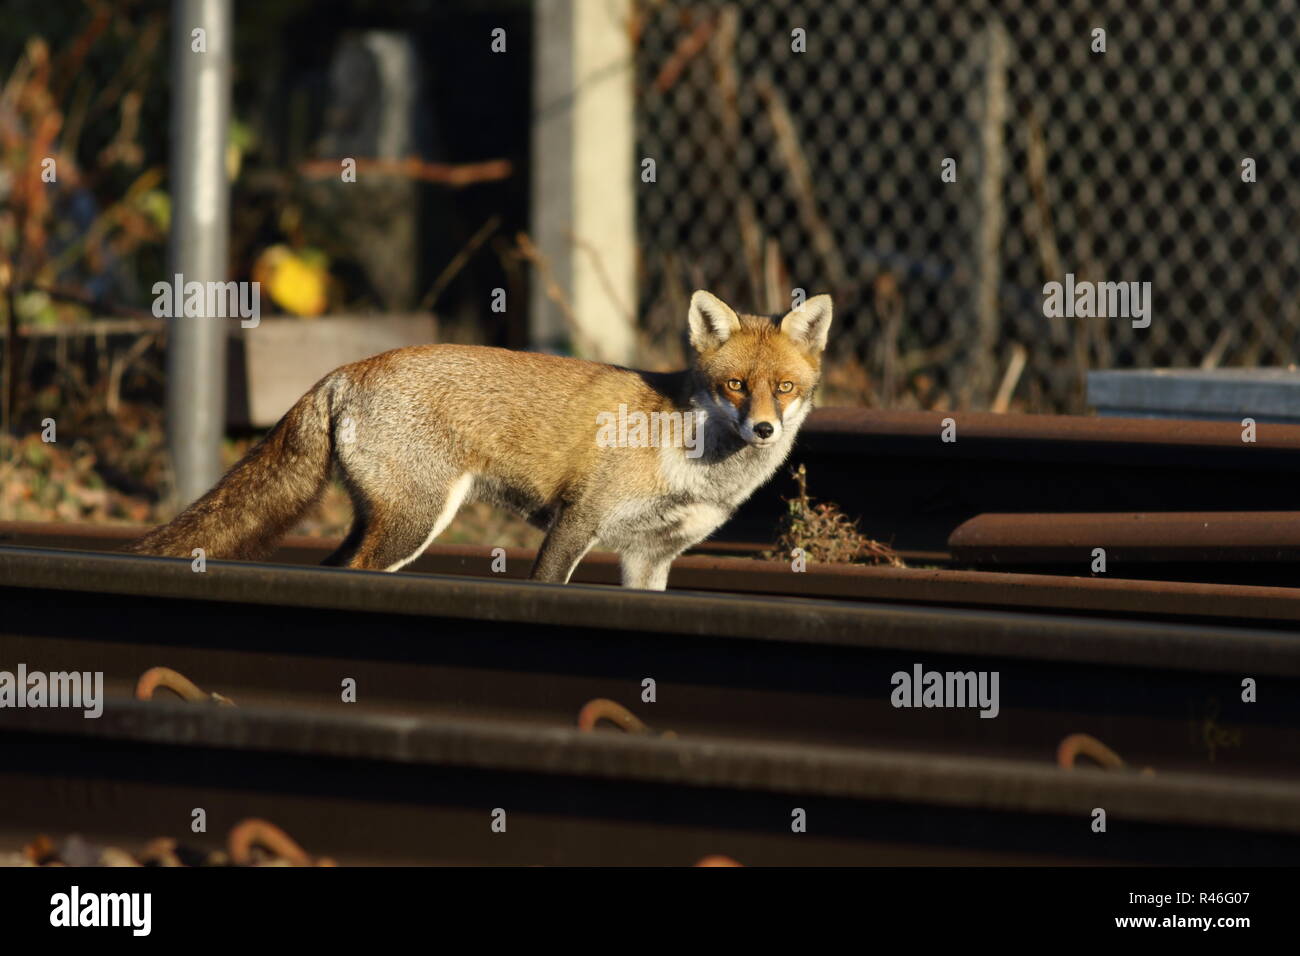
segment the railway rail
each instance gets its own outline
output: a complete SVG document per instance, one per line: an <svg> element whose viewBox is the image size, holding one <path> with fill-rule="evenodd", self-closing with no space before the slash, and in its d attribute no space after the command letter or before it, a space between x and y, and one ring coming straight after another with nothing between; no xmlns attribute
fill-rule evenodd
<svg viewBox="0 0 1300 956"><path fill-rule="evenodd" d="M1103 549L1109 571L1125 576L1175 577L1180 580L1248 581L1294 587L1300 583L1300 511L1228 511L1182 512L1162 511L1109 513L981 514L960 525L948 538L952 559L972 566L1052 569L1087 568L1093 563L1097 548Z"/></svg>
<svg viewBox="0 0 1300 956"><path fill-rule="evenodd" d="M882 601L948 607L1020 609L1173 620L1245 620L1256 626L1300 623L1300 588L1135 579L1113 576L1082 577L1077 574L1016 573L936 567L898 568L885 566L809 564L799 573L786 562L698 553L685 555L674 563L669 583L673 589L862 601ZM537 554L532 549L461 545L433 545L404 571L505 580L524 580ZM106 552L116 551L143 531L135 527L0 521L0 545ZM338 547L338 539L290 535L269 559L270 563L315 566ZM617 555L597 551L585 557L572 578L575 583L613 585L620 583ZM960 542L977 557L991 562L1020 559L1021 554L987 547L980 537ZM1080 547L1071 552L1077 567L1091 559ZM754 551L734 544L723 549L749 555ZM962 527L981 527L979 518ZM707 542L709 552L718 544Z"/></svg>
<svg viewBox="0 0 1300 956"><path fill-rule="evenodd" d="M608 697L639 711L648 723L679 733L845 746L881 747L1047 761L1067 734L1088 733L1117 747L1132 764L1223 775L1300 779L1300 634L1288 629L811 599L684 592L651 593L584 585L557 586L437 575L380 573L213 561L202 574L182 560L0 547L0 645L5 659L45 671L100 669L114 695L125 698L146 669L164 665L241 704L288 704L328 712L344 707L398 715L502 718L567 728L588 699ZM926 671L999 673L999 716L982 720L974 709L893 707L894 675L919 666ZM339 702L344 679L356 681L357 704ZM1257 682L1258 702L1241 702L1242 681ZM655 703L640 703L647 678L654 682Z"/></svg>
<svg viewBox="0 0 1300 956"><path fill-rule="evenodd" d="M1077 512L1155 512L1284 511L1296 509L1295 475L1300 474L1300 426L1259 423L1252 442L1243 441L1243 427L1236 422L828 408L815 410L802 428L790 462L807 466L809 492L817 499L836 502L849 516L860 517L863 531L903 552L948 553L948 537L965 522L981 514ZM760 490L717 535L724 540L768 541L793 484L779 477ZM947 421L952 421L951 441L943 441Z"/></svg>
<svg viewBox="0 0 1300 956"><path fill-rule="evenodd" d="M310 852L348 863L433 863L685 865L718 853L750 865L1054 864L1077 863L1286 864L1300 858L1300 787L1172 773L1151 776L1058 768L1027 762L725 739L665 739L475 719L422 718L121 702L96 721L25 711L3 728L6 760L0 767L0 801L10 825L38 830L68 819L122 846L143 842L164 827L187 828L195 807L203 808L214 835L250 816L278 821ZM1107 809L1106 834L1091 829L1097 807ZM215 838L189 836L187 843L216 846ZM801 813L806 833L791 827Z"/></svg>

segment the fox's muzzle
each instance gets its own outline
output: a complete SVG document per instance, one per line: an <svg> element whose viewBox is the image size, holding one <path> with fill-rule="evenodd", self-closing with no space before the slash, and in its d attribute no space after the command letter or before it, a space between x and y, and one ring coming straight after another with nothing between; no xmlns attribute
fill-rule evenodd
<svg viewBox="0 0 1300 956"><path fill-rule="evenodd" d="M782 425L779 419L761 419L755 420L752 416L745 419L738 430L741 438L749 444L761 447L774 444L779 440L782 433Z"/></svg>

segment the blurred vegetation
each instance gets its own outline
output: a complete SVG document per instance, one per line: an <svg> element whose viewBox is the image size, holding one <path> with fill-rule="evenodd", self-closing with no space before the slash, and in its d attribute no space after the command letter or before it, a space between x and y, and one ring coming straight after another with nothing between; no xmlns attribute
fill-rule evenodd
<svg viewBox="0 0 1300 956"><path fill-rule="evenodd" d="M172 213L167 178L170 95L168 47L171 4L165 0L8 0L0 26L0 310L7 322L41 337L24 336L12 409L6 393L0 432L0 518L150 522L166 517L157 504L167 478L162 410L164 333L150 315L153 283L168 277L166 241ZM465 51L464 35L509 23L512 43L530 49L531 0L341 0L325 6L311 0L264 0L237 4L231 128L225 156L232 181L230 277L260 281L275 309L293 316L381 309L386 297L363 272L346 233L323 215L301 170L313 158L329 101L330 61L348 31L393 29L412 35L424 59L428 97L445 135L435 136L429 155L442 164L471 164L498 157L512 167L510 176L461 191L424 183L418 193L425 230L420 236L420 307L436 305L444 339L514 346L526 344L521 308L483 320L485 290L504 286L514 301L525 301L528 273L546 267L526 235L531 64L528 55L487 63ZM640 324L640 364L661 369L681 366L685 287ZM536 545L539 532L484 508L469 508L448 531L444 540ZM862 402L878 388L856 361L828 368L824 400ZM351 510L337 487L299 530L336 534L345 530ZM227 441L224 459L231 465L257 436L244 434ZM41 422L49 416L58 420L58 443L40 441ZM48 181L46 159L54 159L54 181Z"/></svg>
<svg viewBox="0 0 1300 956"><path fill-rule="evenodd" d="M153 283L168 277L166 249L171 210L167 178L170 109L169 0L7 0L0 28L0 329L22 330L15 374L0 385L0 519L155 521L163 516L156 505L167 478L162 412L165 333L151 317ZM308 317L342 309L366 311L382 308L386 296L369 284L334 222L322 221L307 192L300 166L314 153L328 102L330 65L340 39L350 31L392 29L414 36L446 125L463 133L440 142L433 158L453 164L504 154L519 170L528 143L528 86L516 76L503 84L517 93L504 99L493 82L461 83L462 30L488 22L510 22L515 41L528 48L529 0L341 0L324 6L311 0L261 0L237 5L231 127L225 158L232 182L230 278L263 281L272 312ZM452 309L472 285L504 285L497 227L519 227L526 212L526 176L456 193L456 203L444 202L432 240L420 237L430 263L416 282L437 291L440 310ZM347 525L348 507L336 491L302 529L336 533ZM531 528L496 528L499 519L478 515L484 533L503 534L506 545L532 541ZM473 236L475 260L446 274L447 261ZM231 464L257 436L244 434L229 440L224 453ZM56 418L58 442L41 441L41 422ZM509 123L483 124L480 117L490 103ZM528 70L526 56L493 69ZM476 534L451 528L452 540ZM459 336L482 340L482 328Z"/></svg>
<svg viewBox="0 0 1300 956"><path fill-rule="evenodd" d="M8 300L19 323L46 326L85 317L86 307L41 290L64 286L90 299L140 300L144 281L163 274L170 204L164 188L166 108L163 98L150 94L161 82L166 23L156 4L89 4L73 19L64 5L7 4L0 50L4 86L0 91L0 254Z"/></svg>

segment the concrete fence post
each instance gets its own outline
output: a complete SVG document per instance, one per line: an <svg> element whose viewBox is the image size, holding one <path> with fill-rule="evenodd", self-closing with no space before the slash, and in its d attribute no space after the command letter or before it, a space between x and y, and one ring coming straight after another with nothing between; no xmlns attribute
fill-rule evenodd
<svg viewBox="0 0 1300 956"><path fill-rule="evenodd" d="M634 151L633 51L628 26L631 13L630 0L540 0L535 4L534 125L532 144L532 237L546 264L545 270L569 305L570 314L549 295L543 270L535 269L531 286L530 331L534 348L557 349L568 343L587 357L622 364L633 360L636 299L635 203L640 167Z"/></svg>

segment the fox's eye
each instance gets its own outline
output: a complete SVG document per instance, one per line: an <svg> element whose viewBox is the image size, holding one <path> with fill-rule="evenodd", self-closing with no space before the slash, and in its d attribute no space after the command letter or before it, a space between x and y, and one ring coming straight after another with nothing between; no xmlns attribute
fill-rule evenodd
<svg viewBox="0 0 1300 956"><path fill-rule="evenodd" d="M742 380L733 378L727 381L726 385L729 390L738 392L743 390L744 384Z"/></svg>
<svg viewBox="0 0 1300 956"><path fill-rule="evenodd" d="M790 381L783 381L778 386L778 392L783 393L788 393L792 391L794 387L794 383Z"/></svg>

